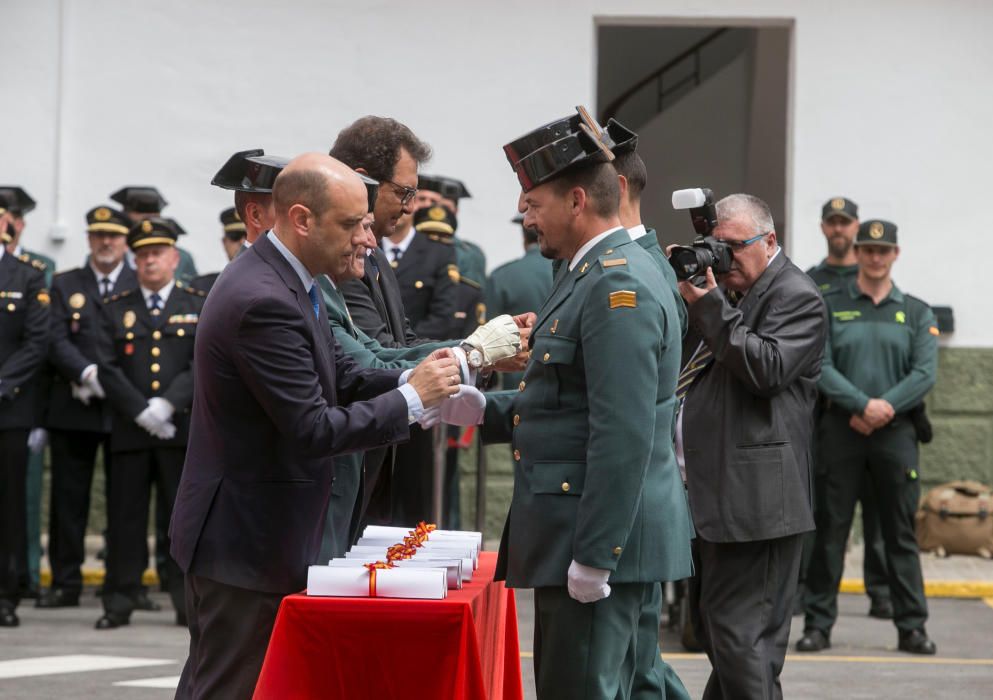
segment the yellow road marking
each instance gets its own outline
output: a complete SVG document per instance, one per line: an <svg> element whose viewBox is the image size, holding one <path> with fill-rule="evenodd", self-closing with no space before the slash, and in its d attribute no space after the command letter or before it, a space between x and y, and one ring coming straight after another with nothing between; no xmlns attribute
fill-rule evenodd
<svg viewBox="0 0 993 700"><path fill-rule="evenodd" d="M993 608L993 597L986 597L988 598L984 598L984 602L990 607Z"/></svg>
<svg viewBox="0 0 993 700"><path fill-rule="evenodd" d="M980 598L993 597L993 581L945 580L939 581L925 581L925 596L930 597L955 598ZM860 579L843 579L838 590L842 593L865 593L864 582Z"/></svg>

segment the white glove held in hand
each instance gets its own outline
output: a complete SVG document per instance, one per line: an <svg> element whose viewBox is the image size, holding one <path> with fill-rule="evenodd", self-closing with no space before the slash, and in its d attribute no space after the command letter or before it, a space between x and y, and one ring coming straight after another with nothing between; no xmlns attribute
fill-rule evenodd
<svg viewBox="0 0 993 700"><path fill-rule="evenodd" d="M106 397L105 393L98 379L98 369L95 364L91 364L84 369L80 378L84 388L89 389L91 395L101 399Z"/></svg>
<svg viewBox="0 0 993 700"><path fill-rule="evenodd" d="M486 403L485 395L473 386L462 384L457 393L443 401L440 407L440 417L442 422L450 425L463 426L477 425L482 422Z"/></svg>
<svg viewBox="0 0 993 700"><path fill-rule="evenodd" d="M71 385L71 391L73 398L88 406L90 401L94 396L92 390L86 385L81 386L73 382Z"/></svg>
<svg viewBox="0 0 993 700"><path fill-rule="evenodd" d="M35 428L30 431L27 443L29 451L34 454L40 454L48 443L48 432L43 428Z"/></svg>
<svg viewBox="0 0 993 700"><path fill-rule="evenodd" d="M166 422L170 420L175 410L171 403L166 399L159 397L153 397L148 400L148 409L152 411L152 415L162 423Z"/></svg>
<svg viewBox="0 0 993 700"><path fill-rule="evenodd" d="M427 430L432 428L440 422L440 412L441 410L439 406L434 406L425 409L422 413L421 418L417 421L423 430Z"/></svg>
<svg viewBox="0 0 993 700"><path fill-rule="evenodd" d="M520 331L510 315L505 314L496 317L474 331L464 342L481 353L484 368L489 367L499 361L516 355L521 349Z"/></svg>
<svg viewBox="0 0 993 700"><path fill-rule="evenodd" d="M148 400L148 406L135 418L135 422L153 436L163 440L168 440L174 438L176 431L175 426L169 422L174 409L168 401L159 397L154 397Z"/></svg>
<svg viewBox="0 0 993 700"><path fill-rule="evenodd" d="M591 603L608 597L611 592L611 587L607 584L611 571L585 566L573 560L568 570L568 594L575 600L582 603Z"/></svg>

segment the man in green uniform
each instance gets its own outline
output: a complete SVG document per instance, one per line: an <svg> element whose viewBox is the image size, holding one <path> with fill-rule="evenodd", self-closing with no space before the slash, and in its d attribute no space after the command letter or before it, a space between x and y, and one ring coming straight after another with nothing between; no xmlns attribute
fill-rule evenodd
<svg viewBox="0 0 993 700"><path fill-rule="evenodd" d="M891 269L898 256L897 227L888 221L872 220L861 223L855 244L859 270L854 280L824 297L831 317L819 388L827 403L818 429L818 472L815 485L817 533L807 581L804 636L797 643L797 651L818 651L830 647L830 633L837 616L837 596L854 506L866 478L874 485L889 571L889 582L900 651L933 655L937 648L925 632L927 609L913 518L920 498L918 448L915 428L908 414L934 385L937 367L937 325L928 304L899 290L891 280Z"/></svg>
<svg viewBox="0 0 993 700"><path fill-rule="evenodd" d="M854 242L859 226L857 203L845 197L834 197L822 206L821 228L828 245L828 256L820 263L806 271L823 295L848 286L858 271ZM864 547L863 572L865 587L870 600L869 615L880 619L892 619L892 612L883 542L870 480L865 479L859 499L861 505ZM814 544L815 531L805 536L798 589L794 614L803 614L802 604L807 572ZM819 404L815 420L819 421L821 408Z"/></svg>
<svg viewBox="0 0 993 700"><path fill-rule="evenodd" d="M488 313L493 317L505 314L515 316L529 312L536 312L548 297L552 286L552 262L544 257L539 250L537 232L523 226L524 216L519 214L510 221L521 226L525 253L522 257L495 268L488 278L485 295ZM501 376L502 389L516 388L523 376L519 373L509 373Z"/></svg>
<svg viewBox="0 0 993 700"><path fill-rule="evenodd" d="M110 195L111 200L118 202L132 221L139 221L152 217L161 217L161 211L168 203L155 187L147 186L127 186ZM176 271L176 279L188 285L199 275L191 254L183 248L176 246L180 261ZM185 234L185 230L178 228L179 235Z"/></svg>
<svg viewBox="0 0 993 700"><path fill-rule="evenodd" d="M654 697L664 697L657 637L661 582L691 575L690 526L686 496L675 461L672 442L681 332L673 296L652 257L628 236L618 217L618 177L610 163L616 143L581 108L578 113L547 125L503 147L523 189L518 208L525 213L524 225L536 229L542 255L561 261L560 275L530 328L531 358L517 392L499 392L486 397L484 436L489 441L511 441L514 449L515 488L500 548L497 575L512 587L535 588L534 666L539 700L562 698L612 699L629 697L635 673L650 675L623 662L629 656L656 668ZM657 611L652 639L646 639L639 621L646 606Z"/></svg>
<svg viewBox="0 0 993 700"><path fill-rule="evenodd" d="M103 590L104 615L96 622L96 629L110 629L129 624L141 587L141 579L148 562L146 537L151 486L161 493L156 508L162 504L164 521L168 523L183 467L193 395L193 350L198 320L206 294L184 285L173 278L179 257L174 247L178 235L170 220L154 217L135 223L128 234L128 245L135 254L138 287L110 297L103 308L105 331L99 351L98 374L108 402L115 411L110 443L113 454L107 512L108 524L107 572ZM175 607L177 624L186 625L183 573L168 553L168 538L160 571Z"/></svg>
<svg viewBox="0 0 993 700"><path fill-rule="evenodd" d="M36 597L39 591L41 546L40 537L42 484L44 465L44 452L48 442L48 433L42 425L47 408L48 391L51 384L51 370L44 362L33 380L38 384L35 393L35 425L29 435L27 478L27 534L28 542L27 557L28 565L24 581L25 597ZM36 201L20 186L0 186L0 193L4 193L11 204L8 210L12 240L6 245L9 254L45 273L45 286L50 290L56 263L51 257L25 249L20 245L26 222L24 216L36 207Z"/></svg>

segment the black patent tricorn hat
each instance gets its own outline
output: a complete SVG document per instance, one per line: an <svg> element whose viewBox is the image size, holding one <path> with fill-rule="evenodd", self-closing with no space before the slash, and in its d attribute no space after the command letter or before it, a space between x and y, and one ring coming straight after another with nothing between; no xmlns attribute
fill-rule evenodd
<svg viewBox="0 0 993 700"><path fill-rule="evenodd" d="M617 153L630 150L637 144L637 135L613 120L608 125L608 129L603 129L583 106L577 106L577 113L549 123L505 145L504 149L505 155L516 173L523 191L527 192L571 170L612 161Z"/></svg>
<svg viewBox="0 0 993 700"><path fill-rule="evenodd" d="M444 198L451 199L456 202L463 198L471 198L471 195L464 183L458 179L445 176L431 175L418 173L418 189L427 190L438 193Z"/></svg>
<svg viewBox="0 0 993 700"><path fill-rule="evenodd" d="M362 173L356 172L367 189L368 207L368 212L372 212L378 195L379 185L378 181Z"/></svg>
<svg viewBox="0 0 993 700"><path fill-rule="evenodd" d="M275 179L290 159L279 156L265 154L263 149L252 149L234 153L211 180L211 185L230 190L258 193L271 193Z"/></svg>

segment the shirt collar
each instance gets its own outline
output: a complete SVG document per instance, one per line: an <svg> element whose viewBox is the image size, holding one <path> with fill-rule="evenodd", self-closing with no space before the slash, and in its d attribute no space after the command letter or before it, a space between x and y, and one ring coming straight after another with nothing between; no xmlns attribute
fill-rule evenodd
<svg viewBox="0 0 993 700"><path fill-rule="evenodd" d="M583 258L589 252L601 241L611 234L619 230L623 230L623 226L618 226L603 232L595 236L591 239L578 250L569 263L568 269L571 271L576 267Z"/></svg>
<svg viewBox="0 0 993 700"><path fill-rule="evenodd" d="M273 244L276 249L287 261L298 276L305 292L309 293L311 288L315 283L314 279L307 269L299 260L279 239L271 229L266 235Z"/></svg>
<svg viewBox="0 0 993 700"><path fill-rule="evenodd" d="M384 238L381 244L382 249L385 251L391 260L393 256L393 248L400 248L399 252L401 257L405 254L411 243L416 232L412 226L406 235L400 242L394 242L388 238Z"/></svg>
<svg viewBox="0 0 993 700"><path fill-rule="evenodd" d="M152 294L157 293L161 300L162 306L165 306L172 291L175 286L175 280L173 279L168 282L164 287L157 292L148 289L143 286L139 286L147 306L150 298Z"/></svg>
<svg viewBox="0 0 993 700"><path fill-rule="evenodd" d="M644 224L640 224L626 228L632 241L634 241L646 235L647 235L647 230Z"/></svg>
<svg viewBox="0 0 993 700"><path fill-rule="evenodd" d="M13 257L20 257L20 256L24 251L23 247L19 244L18 244L12 252Z"/></svg>
<svg viewBox="0 0 993 700"><path fill-rule="evenodd" d="M116 285L118 279L124 267L124 263L123 258L110 273L104 274L93 264L91 255L89 266L95 277L98 283L103 277L107 277L110 281L112 287Z"/></svg>
<svg viewBox="0 0 993 700"><path fill-rule="evenodd" d="M883 298L877 306L880 306L888 301L892 301L903 304L904 296L895 283L892 283L891 291ZM849 287L849 292L852 299L857 299L863 296L871 300L871 297L860 289L857 283L857 275L852 277Z"/></svg>

